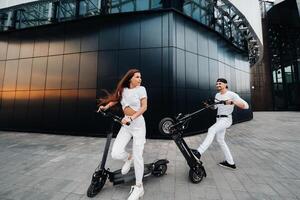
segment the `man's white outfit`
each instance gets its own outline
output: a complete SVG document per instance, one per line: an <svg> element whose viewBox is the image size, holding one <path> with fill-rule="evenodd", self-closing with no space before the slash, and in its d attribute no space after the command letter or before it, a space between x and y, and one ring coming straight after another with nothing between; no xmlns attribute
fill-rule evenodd
<svg viewBox="0 0 300 200"><path fill-rule="evenodd" d="M232 155L225 141L225 137L226 129L230 127L232 123L232 113L234 109L234 105L230 105L219 104L215 105L215 109L217 109L217 114L216 123L214 124L208 129L208 133L205 139L198 149L197 149L201 155L204 153L211 144L215 136L217 141L221 148L225 156L225 159L229 164L233 165L234 163ZM215 101L224 101L229 100L243 102L244 106L245 104L245 109L248 109L249 107L248 103L239 97L239 95L233 92L228 90L225 94L217 93L215 97Z"/></svg>

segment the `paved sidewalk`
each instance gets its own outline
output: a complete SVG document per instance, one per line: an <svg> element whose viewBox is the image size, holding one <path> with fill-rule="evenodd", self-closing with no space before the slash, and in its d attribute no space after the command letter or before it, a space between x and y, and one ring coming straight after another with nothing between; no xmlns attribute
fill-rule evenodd
<svg viewBox="0 0 300 200"><path fill-rule="evenodd" d="M192 184L188 178L188 167L183 157L172 140L147 140L144 154L145 162L151 162L158 158L166 158L170 160L168 167L167 175L159 178L149 178L144 181L145 194L143 200L167 200L226 199L230 200L259 199L270 199L275 200L300 199L300 112L254 112L254 120L232 126L227 132L227 141L238 167L237 171L231 171L220 167L216 164L224 158L215 141L202 158L208 175L200 184ZM86 191L90 182L91 176L100 160L100 152L104 149L105 138L79 137L28 133L0 132L0 200L7 200L40 200L52 199L60 200L65 199L69 200L86 199ZM108 181L102 191L92 199L111 200L126 200L131 184L113 186ZM187 143L195 149L206 135L200 135L186 138ZM121 162L111 160L110 155L107 164L113 170L121 167Z"/></svg>

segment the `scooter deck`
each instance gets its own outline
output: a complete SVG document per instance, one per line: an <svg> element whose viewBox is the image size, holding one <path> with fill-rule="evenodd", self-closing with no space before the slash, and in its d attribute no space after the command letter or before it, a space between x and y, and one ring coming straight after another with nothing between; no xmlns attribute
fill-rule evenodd
<svg viewBox="0 0 300 200"><path fill-rule="evenodd" d="M121 169L119 169L115 171L111 172L110 177L110 181L113 182L114 185L123 183L128 182L135 180L135 176L134 167L131 167L128 173L124 175L121 173ZM144 165L144 177L150 176L153 170L153 163L149 163Z"/></svg>

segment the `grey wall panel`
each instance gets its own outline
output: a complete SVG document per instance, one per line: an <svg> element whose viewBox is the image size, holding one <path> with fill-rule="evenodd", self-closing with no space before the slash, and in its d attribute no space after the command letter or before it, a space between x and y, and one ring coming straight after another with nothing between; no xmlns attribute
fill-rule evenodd
<svg viewBox="0 0 300 200"><path fill-rule="evenodd" d="M175 62L176 70L176 87L179 88L185 88L186 86L186 80L185 57L185 51L180 49L176 49L176 64Z"/></svg>
<svg viewBox="0 0 300 200"><path fill-rule="evenodd" d="M80 89L89 88L96 88L97 86L97 76L94 75L97 74L97 67L98 53L96 52L90 52L88 53L82 53L80 59L80 66L79 83L79 87Z"/></svg>
<svg viewBox="0 0 300 200"><path fill-rule="evenodd" d="M76 89L80 86L78 85L79 73L79 62L80 54L67 54L69 55L64 55L63 62L62 82L62 89Z"/></svg>
<svg viewBox="0 0 300 200"><path fill-rule="evenodd" d="M120 77L126 73L129 69L134 68L139 68L140 64L140 49L127 49L125 50L120 50L118 53L118 61L119 59L118 65L114 65L113 67L117 67L118 71L118 76L114 78Z"/></svg>
<svg viewBox="0 0 300 200"><path fill-rule="evenodd" d="M0 124L0 128L34 131L51 131L75 134L104 136L109 125L109 120L103 118L94 112L97 107L97 98L104 97L103 89L112 92L123 75L129 68L137 68L141 70L143 83L148 92L148 109L145 116L147 127L147 137L154 138L162 137L157 130L158 123L163 117L176 115L178 112L187 113L201 108L201 102L215 95L215 82L218 77L222 76L228 79L230 89L238 91L249 100L249 65L246 58L228 44L224 42L222 38L175 12L167 12L148 14L138 12L135 16L125 15L121 18L117 15L105 18L93 18L80 21L41 27L34 31L30 29L7 35L1 35L0 40L2 62L0 59L0 83L2 77L3 83L2 97L2 106L0 110L0 120L5 122ZM214 112L204 112L191 121L191 125L187 132L194 132L205 131L215 120ZM242 111L236 110L234 116L235 121L247 120L253 117L251 111Z"/></svg>
<svg viewBox="0 0 300 200"><path fill-rule="evenodd" d="M145 49L141 50L141 63L140 68L142 71L142 76L145 84L153 88L160 88L162 87L162 83L161 64L161 53L162 49L160 48L157 48L153 49ZM153 79L155 76L155 81L153 81Z"/></svg>
<svg viewBox="0 0 300 200"><path fill-rule="evenodd" d="M9 41L7 51L7 59L18 59L20 54L20 39L13 39L13 36Z"/></svg>
<svg viewBox="0 0 300 200"><path fill-rule="evenodd" d="M2 91L3 87L3 83L5 70L5 66L6 62L4 61L0 61L0 91Z"/></svg>
<svg viewBox="0 0 300 200"><path fill-rule="evenodd" d="M46 89L60 89L61 87L62 68L63 62L63 56L52 56L48 58L47 76L46 79Z"/></svg>
<svg viewBox="0 0 300 200"><path fill-rule="evenodd" d="M8 36L0 36L0 60L6 60L7 55L8 41Z"/></svg>
<svg viewBox="0 0 300 200"><path fill-rule="evenodd" d="M49 39L47 38L43 38L45 37L41 35L37 35L36 38L34 48L34 57L43 56L47 56L49 52Z"/></svg>
<svg viewBox="0 0 300 200"><path fill-rule="evenodd" d="M190 89L194 88L194 89L198 88L198 73L199 75L198 68L197 55L189 52L186 52L186 88Z"/></svg>
<svg viewBox="0 0 300 200"><path fill-rule="evenodd" d="M37 128L41 129L42 127L42 122L44 109L43 104L44 106L44 95L45 91L43 90L37 91L32 90L30 93L28 105L27 117L27 121L29 125L29 129L31 126L31 129L37 129Z"/></svg>
<svg viewBox="0 0 300 200"><path fill-rule="evenodd" d="M47 63L48 58L46 57L39 57L33 59L32 69L31 78L31 83L30 81L31 86L30 89L33 90L44 90L45 88L46 81Z"/></svg>
<svg viewBox="0 0 300 200"><path fill-rule="evenodd" d="M162 20L160 15L154 15L150 17L146 17L141 20L141 48L161 47L162 45Z"/></svg>
<svg viewBox="0 0 300 200"><path fill-rule="evenodd" d="M192 52L196 54L198 53L197 45L197 38L198 32L196 28L195 28L193 23L189 23L188 20L185 25L185 44L186 50Z"/></svg>
<svg viewBox="0 0 300 200"><path fill-rule="evenodd" d="M3 88L2 90L5 91L10 90L14 90L16 89L17 75L19 60L10 60L6 62L5 73L4 75Z"/></svg>
<svg viewBox="0 0 300 200"><path fill-rule="evenodd" d="M17 85L16 90L29 90L30 88L31 73L32 69L32 58L28 58L30 59L20 59L19 62L19 67L17 77Z"/></svg>
<svg viewBox="0 0 300 200"><path fill-rule="evenodd" d="M32 39L22 39L21 44L20 54L20 58L26 58L33 57L34 45L34 40Z"/></svg>
<svg viewBox="0 0 300 200"><path fill-rule="evenodd" d="M139 48L140 46L140 42L141 36L140 31L141 27L140 22L139 20L133 19L129 18L131 19L128 19L121 21L120 26L120 49Z"/></svg>
<svg viewBox="0 0 300 200"><path fill-rule="evenodd" d="M114 49L118 49L120 45L120 31L119 22L113 21L115 22L110 22L109 20L109 23L104 24L102 28L100 30L99 42L99 46L100 50Z"/></svg>
<svg viewBox="0 0 300 200"><path fill-rule="evenodd" d="M199 84L198 86L200 90L209 90L209 82L210 78L209 73L209 59L207 57L199 56L198 57L199 78Z"/></svg>

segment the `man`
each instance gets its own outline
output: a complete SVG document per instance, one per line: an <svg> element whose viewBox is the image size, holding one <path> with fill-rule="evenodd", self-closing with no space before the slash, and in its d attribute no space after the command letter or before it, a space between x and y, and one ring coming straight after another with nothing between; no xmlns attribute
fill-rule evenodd
<svg viewBox="0 0 300 200"><path fill-rule="evenodd" d="M216 82L216 88L218 92L215 96L215 102L225 102L222 104L216 104L214 109L217 109L216 123L208 129L208 133L205 139L202 143L197 150L201 155L205 152L212 142L215 136L217 141L219 144L225 156L225 161L219 163L220 166L231 169L236 169L236 166L234 162L230 151L224 139L225 137L226 129L230 127L232 123L232 113L234 109L234 105L242 109L248 109L249 107L248 103L239 97L239 95L233 92L228 90L227 80L223 78L219 78ZM208 106L208 104L205 105Z"/></svg>

